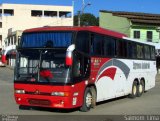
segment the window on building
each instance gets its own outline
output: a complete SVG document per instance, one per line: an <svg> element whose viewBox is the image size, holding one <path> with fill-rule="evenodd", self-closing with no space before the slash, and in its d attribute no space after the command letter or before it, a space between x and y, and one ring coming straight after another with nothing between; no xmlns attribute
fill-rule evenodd
<svg viewBox="0 0 160 121"><path fill-rule="evenodd" d="M2 46L2 35L0 35L0 46Z"/></svg>
<svg viewBox="0 0 160 121"><path fill-rule="evenodd" d="M0 22L0 28L2 28L2 22Z"/></svg>
<svg viewBox="0 0 160 121"><path fill-rule="evenodd" d="M65 11L60 11L59 13L59 17L61 17L64 18L62 17L67 18L71 18L72 16L71 12Z"/></svg>
<svg viewBox="0 0 160 121"><path fill-rule="evenodd" d="M17 43L16 35L13 36L14 40L14 45L18 44Z"/></svg>
<svg viewBox="0 0 160 121"><path fill-rule="evenodd" d="M140 31L134 31L134 38L136 39L140 39Z"/></svg>
<svg viewBox="0 0 160 121"><path fill-rule="evenodd" d="M12 9L4 9L4 16L14 16L14 10Z"/></svg>
<svg viewBox="0 0 160 121"><path fill-rule="evenodd" d="M44 11L44 16L49 17L57 17L57 11Z"/></svg>
<svg viewBox="0 0 160 121"><path fill-rule="evenodd" d="M12 35L11 37L11 45L13 45L14 41L14 39Z"/></svg>
<svg viewBox="0 0 160 121"><path fill-rule="evenodd" d="M31 16L37 17L41 17L42 15L42 11L40 10L31 10Z"/></svg>
<svg viewBox="0 0 160 121"><path fill-rule="evenodd" d="M147 40L148 42L152 42L153 36L153 35L152 31L147 31Z"/></svg>

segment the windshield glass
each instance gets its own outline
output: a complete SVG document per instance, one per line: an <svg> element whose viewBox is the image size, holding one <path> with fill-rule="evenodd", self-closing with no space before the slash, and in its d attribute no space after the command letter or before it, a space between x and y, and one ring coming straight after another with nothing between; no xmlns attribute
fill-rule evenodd
<svg viewBox="0 0 160 121"><path fill-rule="evenodd" d="M62 83L64 84L69 82L70 80L70 71L69 67L65 66L65 63L66 49L60 50L47 49L41 50L35 50L31 49L33 50L21 50L18 52L17 63L15 72L15 81L27 82L34 83Z"/></svg>
<svg viewBox="0 0 160 121"><path fill-rule="evenodd" d="M20 47L31 48L35 47L36 48L41 48L46 47L50 48L55 47L69 47L67 46L71 45L72 37L72 32L67 32L67 31L65 32L45 32L29 33L25 33L22 35Z"/></svg>

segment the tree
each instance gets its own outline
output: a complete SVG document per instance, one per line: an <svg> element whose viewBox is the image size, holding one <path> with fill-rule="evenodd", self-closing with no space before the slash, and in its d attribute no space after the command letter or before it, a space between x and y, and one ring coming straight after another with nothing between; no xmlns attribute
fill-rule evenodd
<svg viewBox="0 0 160 121"><path fill-rule="evenodd" d="M98 17L96 18L93 14L87 13L80 15L80 21L81 19L80 24L82 26L98 26L99 25L99 21ZM75 15L74 18L74 26L78 26L78 19L79 15Z"/></svg>

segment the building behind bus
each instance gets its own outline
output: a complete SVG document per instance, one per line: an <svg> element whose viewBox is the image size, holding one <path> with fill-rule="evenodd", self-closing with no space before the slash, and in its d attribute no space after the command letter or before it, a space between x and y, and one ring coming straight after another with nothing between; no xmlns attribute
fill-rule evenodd
<svg viewBox="0 0 160 121"><path fill-rule="evenodd" d="M20 37L23 30L31 28L47 26L73 26L73 6L67 6L47 5L42 5L22 4L13 4L4 3L0 4L0 50L2 54L7 48L13 48L10 50L14 50L16 48L12 45L17 45L18 43L19 37ZM14 55L12 55L10 54L15 52L14 51L12 52L7 53L8 60L7 60L6 64L9 64L10 66L14 66ZM1 57L1 53L0 55Z"/></svg>
<svg viewBox="0 0 160 121"><path fill-rule="evenodd" d="M140 41L147 42L151 43L152 42L154 46L155 44L156 50L157 68L158 69L160 69L160 14L143 13L137 12L130 12L120 11L116 11L100 10L100 20L99 22L101 27L108 29L109 29L126 34L128 37L132 38L137 39Z"/></svg>

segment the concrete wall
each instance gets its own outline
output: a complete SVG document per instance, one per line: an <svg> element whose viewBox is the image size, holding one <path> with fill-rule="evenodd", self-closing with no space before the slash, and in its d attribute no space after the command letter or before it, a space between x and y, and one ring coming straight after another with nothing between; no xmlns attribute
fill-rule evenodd
<svg viewBox="0 0 160 121"><path fill-rule="evenodd" d="M40 27L45 26L73 26L73 7L71 6L58 6L40 5L33 5L15 4L2 4L0 8L1 10L2 8L2 28L0 28L0 33L2 36L2 38L3 42L0 46L1 49L3 44L4 47L4 41L7 36L8 32L8 29L12 28L13 31L20 30L24 30L30 28ZM56 17L55 16L53 17L44 16L44 11L55 11L58 13ZM31 11L33 10L41 10L43 14L42 16L31 16ZM4 14L4 10L7 9L13 9L14 11L14 15L9 16ZM61 17L59 16L59 12L71 12L71 16L69 17Z"/></svg>

